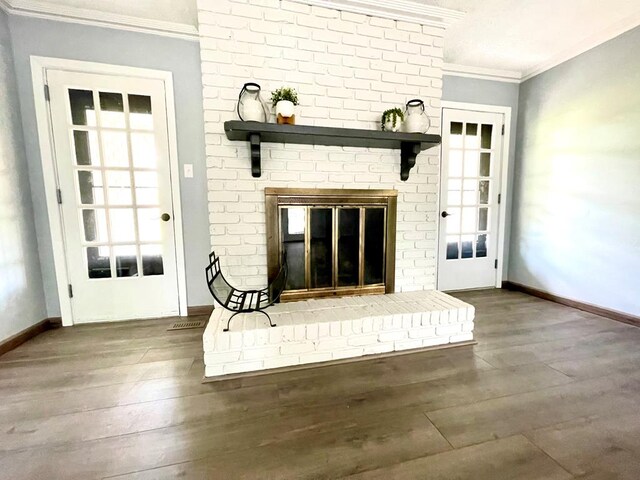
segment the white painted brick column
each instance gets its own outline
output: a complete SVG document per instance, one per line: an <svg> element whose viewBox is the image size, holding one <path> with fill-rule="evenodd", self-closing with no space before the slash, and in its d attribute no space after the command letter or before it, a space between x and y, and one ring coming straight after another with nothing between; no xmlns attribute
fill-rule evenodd
<svg viewBox="0 0 640 480"><path fill-rule="evenodd" d="M400 181L399 152L389 150L292 145L262 145L262 178L251 178L248 146L245 142L229 142L224 134L223 121L236 119L235 109L238 93L246 81L255 81L262 86L266 100L271 90L286 85L298 89L301 102L297 112L298 124L378 129L380 116L385 109L403 105L411 98L423 98L432 126L429 133L440 133L439 113L442 88L443 29L309 6L285 0L197 0L202 63L211 243L221 256L224 271L238 287L264 286L266 282L266 252L264 187L357 188L398 189L396 291L432 289L435 285L438 173L439 148L421 153L407 183Z"/></svg>

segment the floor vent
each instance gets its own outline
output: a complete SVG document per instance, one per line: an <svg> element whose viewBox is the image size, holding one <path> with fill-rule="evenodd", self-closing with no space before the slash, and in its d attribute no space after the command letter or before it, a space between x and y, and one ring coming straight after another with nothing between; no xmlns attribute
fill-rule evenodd
<svg viewBox="0 0 640 480"><path fill-rule="evenodd" d="M206 324L206 320L199 320L195 321L182 321L173 323L167 330L169 331L174 330L191 329L204 328Z"/></svg>

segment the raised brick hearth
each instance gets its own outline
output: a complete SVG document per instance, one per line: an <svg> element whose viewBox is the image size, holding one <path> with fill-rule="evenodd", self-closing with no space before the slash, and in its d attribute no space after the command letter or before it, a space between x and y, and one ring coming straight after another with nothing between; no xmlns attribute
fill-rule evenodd
<svg viewBox="0 0 640 480"><path fill-rule="evenodd" d="M210 377L350 358L382 353L466 342L473 340L475 307L439 291L417 291L392 294L310 300L277 304L267 310L277 327L269 327L265 317L260 314L237 315L232 321L230 332L222 332L230 313L222 308L215 309L203 337L206 376Z"/></svg>

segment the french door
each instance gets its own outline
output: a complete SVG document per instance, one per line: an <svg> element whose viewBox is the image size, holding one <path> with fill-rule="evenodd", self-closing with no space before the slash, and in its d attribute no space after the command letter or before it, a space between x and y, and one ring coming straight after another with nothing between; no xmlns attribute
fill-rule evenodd
<svg viewBox="0 0 640 480"><path fill-rule="evenodd" d="M160 80L53 70L47 70L47 78L50 100L51 125L59 189L58 194L62 219L65 257L74 323L177 315L179 310L175 233L174 229L164 82Z"/></svg>
<svg viewBox="0 0 640 480"><path fill-rule="evenodd" d="M443 112L442 135L442 158L440 200L440 221L438 275L438 289L446 291L496 286L500 193L503 113L478 112L445 108Z"/></svg>

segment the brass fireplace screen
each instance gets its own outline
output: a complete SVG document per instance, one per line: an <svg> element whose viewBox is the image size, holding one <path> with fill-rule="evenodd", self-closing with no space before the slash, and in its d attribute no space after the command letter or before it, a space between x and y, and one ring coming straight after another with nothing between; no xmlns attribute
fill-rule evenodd
<svg viewBox="0 0 640 480"><path fill-rule="evenodd" d="M286 251L289 275L286 288L281 298L287 300L317 297L389 293L394 292L397 194L396 190L305 189L265 188L268 273L270 282L278 273L283 252Z"/></svg>

